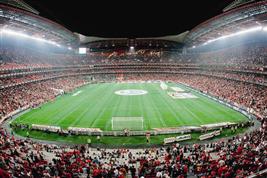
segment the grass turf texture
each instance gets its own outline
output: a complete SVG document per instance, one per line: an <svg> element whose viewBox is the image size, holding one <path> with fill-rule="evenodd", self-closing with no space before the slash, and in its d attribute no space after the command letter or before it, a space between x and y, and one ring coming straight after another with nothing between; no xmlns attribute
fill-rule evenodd
<svg viewBox="0 0 267 178"><path fill-rule="evenodd" d="M151 130L155 128L183 126L197 126L203 124L207 124L223 122L238 122L248 120L245 116L238 112L237 112L230 108L192 91L190 92L199 98L191 99L173 99L167 94L167 90L162 90L159 83L103 83L99 84L91 84L78 89L71 93L62 96L51 102L44 104L40 108L34 109L18 117L14 122L21 123L59 126L66 129L70 126L77 127L99 128L107 131L112 130L111 123L111 119L116 116L127 117L143 117L144 121L144 130ZM114 93L116 91L126 89L139 89L148 91L147 95L129 96L121 96ZM168 86L174 86L179 87L188 91L191 89L179 84L167 83ZM78 92L80 93L74 96L72 95Z"/></svg>

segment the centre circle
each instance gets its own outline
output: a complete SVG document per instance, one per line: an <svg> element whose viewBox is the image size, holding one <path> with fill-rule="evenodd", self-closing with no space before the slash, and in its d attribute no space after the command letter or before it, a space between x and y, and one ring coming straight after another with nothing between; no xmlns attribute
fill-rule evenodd
<svg viewBox="0 0 267 178"><path fill-rule="evenodd" d="M126 89L128 90L121 90L115 91L115 94L119 95L128 96L129 96L144 95L148 93L146 90L131 89Z"/></svg>

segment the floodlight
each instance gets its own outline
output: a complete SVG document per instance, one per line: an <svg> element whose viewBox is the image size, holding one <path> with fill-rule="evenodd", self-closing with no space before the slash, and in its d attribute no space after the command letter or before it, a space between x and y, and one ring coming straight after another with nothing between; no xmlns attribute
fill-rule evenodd
<svg viewBox="0 0 267 178"><path fill-rule="evenodd" d="M202 44L205 45L206 45L212 42L228 38L235 36L241 35L247 33L255 32L258 31L265 30L262 26L259 26L251 28L244 30L238 31L238 32L227 35L222 36L214 39L209 40L206 42Z"/></svg>

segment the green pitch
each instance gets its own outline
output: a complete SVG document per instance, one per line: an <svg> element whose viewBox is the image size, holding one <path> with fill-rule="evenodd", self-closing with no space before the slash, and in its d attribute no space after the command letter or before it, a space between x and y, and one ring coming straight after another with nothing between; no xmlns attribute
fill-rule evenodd
<svg viewBox="0 0 267 178"><path fill-rule="evenodd" d="M149 130L156 128L182 126L199 126L197 125L225 122L238 122L248 120L245 116L238 112L190 90L190 89L180 84L168 83L168 90L162 90L159 83L104 83L100 84L91 84L78 89L70 93L59 97L54 101L47 103L36 109L33 109L17 118L14 122L30 124L34 124L60 126L64 128L71 127L78 127L99 128L107 131L112 129L112 117L143 117L143 130ZM178 87L190 92L196 98L175 99L167 93L174 91L169 87ZM147 91L142 95L120 95L114 93L119 90L130 90L130 89Z"/></svg>

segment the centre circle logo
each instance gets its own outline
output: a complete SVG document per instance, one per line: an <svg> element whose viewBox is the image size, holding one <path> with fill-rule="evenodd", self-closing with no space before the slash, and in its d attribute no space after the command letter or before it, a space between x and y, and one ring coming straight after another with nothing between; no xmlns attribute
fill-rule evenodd
<svg viewBox="0 0 267 178"><path fill-rule="evenodd" d="M128 90L119 90L114 93L118 95L128 96L143 95L147 94L148 92L145 90L130 89L126 89Z"/></svg>

